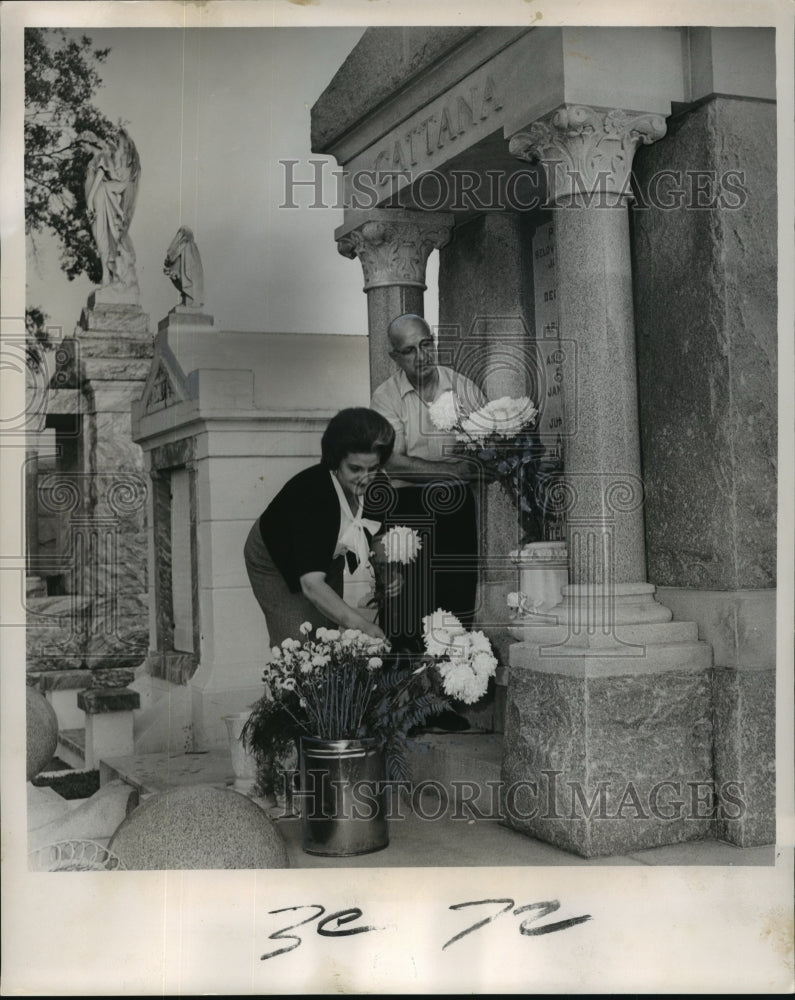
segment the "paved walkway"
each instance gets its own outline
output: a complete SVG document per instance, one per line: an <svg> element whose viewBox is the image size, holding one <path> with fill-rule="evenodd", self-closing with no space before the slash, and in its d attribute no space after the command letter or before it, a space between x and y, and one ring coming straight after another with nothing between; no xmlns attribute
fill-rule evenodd
<svg viewBox="0 0 795 1000"><path fill-rule="evenodd" d="M300 818L281 818L280 810L272 809L270 813L285 840L292 868L463 867L542 866L622 866L645 865L696 866L748 866L771 865L775 863L774 846L740 848L715 840L704 840L634 852L625 856L585 859L509 829L497 820L453 819L451 810L435 820L425 820L406 809L400 810L404 818L392 820L389 825L390 843L386 849L357 857L328 858L307 854L302 850ZM120 777L146 794L177 786L204 783L228 788L234 781L228 750L180 754L150 754L105 761L101 767L102 783Z"/></svg>

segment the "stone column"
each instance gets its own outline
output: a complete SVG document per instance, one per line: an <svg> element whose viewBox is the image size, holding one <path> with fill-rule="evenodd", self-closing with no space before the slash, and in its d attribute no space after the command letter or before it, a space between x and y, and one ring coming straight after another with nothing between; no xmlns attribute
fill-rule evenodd
<svg viewBox="0 0 795 1000"><path fill-rule="evenodd" d="M440 249L448 243L453 229L453 216L446 214L394 209L376 209L363 215L361 220L347 221L336 233L339 253L350 258L358 257L362 265L368 308L368 330L370 342L370 371L371 387L375 388L393 373L393 366L389 358L386 337L388 324L396 317L404 313L424 315L423 294L426 288L425 274L428 257L434 249Z"/></svg>
<svg viewBox="0 0 795 1000"><path fill-rule="evenodd" d="M569 537L572 583L606 585L646 581L631 266L627 204L630 198L629 175L635 150L642 143L649 144L666 134L662 116L568 105L511 138L510 151L521 159L540 163L546 172L548 201L554 206L559 320L562 335L578 344L576 385L567 389L576 392L577 428L566 448L566 479L572 516Z"/></svg>
<svg viewBox="0 0 795 1000"><path fill-rule="evenodd" d="M543 621L526 623L524 640L511 647L503 768L504 787L533 786L532 802L507 794L504 804L508 824L585 856L613 854L710 835L715 819L693 799L692 784L708 786L712 779L710 674L712 647L699 640L694 622L673 622L671 612L655 600L655 587L646 580L631 268L627 206L630 196L629 176L635 149L663 137L666 125L661 115L565 105L511 138L510 148L515 157L542 165L555 218L557 290L561 342L574 342L578 356L573 381L565 386L566 412L578 415L565 445L567 525L571 583L563 589L563 600ZM685 797L683 806L670 802L676 790Z"/></svg>

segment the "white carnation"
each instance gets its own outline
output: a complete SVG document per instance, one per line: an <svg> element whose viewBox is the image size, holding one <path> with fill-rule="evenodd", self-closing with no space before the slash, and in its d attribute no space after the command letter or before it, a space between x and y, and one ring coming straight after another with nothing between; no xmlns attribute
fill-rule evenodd
<svg viewBox="0 0 795 1000"><path fill-rule="evenodd" d="M459 417L456 396L452 390L447 390L440 395L428 408L429 415L434 426L440 431L449 431L457 424Z"/></svg>

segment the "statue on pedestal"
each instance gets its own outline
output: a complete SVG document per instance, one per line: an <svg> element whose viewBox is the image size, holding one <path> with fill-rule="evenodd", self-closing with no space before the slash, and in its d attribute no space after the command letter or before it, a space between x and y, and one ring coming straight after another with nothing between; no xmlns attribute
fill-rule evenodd
<svg viewBox="0 0 795 1000"><path fill-rule="evenodd" d="M102 266L102 288L118 295L118 301L138 301L139 293L135 264L135 254L129 231L135 207L141 170L139 156L132 140L124 129L119 129L115 140L102 139L89 131L81 133L78 140L92 151L92 157L87 168L85 183L87 213Z"/></svg>
<svg viewBox="0 0 795 1000"><path fill-rule="evenodd" d="M178 230L168 249L164 263L164 271L181 295L181 305L200 311L204 303L204 281L202 263L192 230L186 226L182 226Z"/></svg>

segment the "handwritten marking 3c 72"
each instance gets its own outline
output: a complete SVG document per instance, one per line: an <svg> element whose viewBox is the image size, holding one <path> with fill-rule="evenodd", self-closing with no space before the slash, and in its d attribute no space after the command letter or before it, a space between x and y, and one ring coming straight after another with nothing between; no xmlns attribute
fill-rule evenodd
<svg viewBox="0 0 795 1000"><path fill-rule="evenodd" d="M317 920L315 929L318 935L331 938L344 937L380 929L371 925L346 926L362 918L364 912L358 907L352 907L334 912L325 916L325 907L320 904L306 904L267 911L272 915L303 910L315 910L303 919L279 929L269 935L269 940L291 942L261 956L262 961L293 951L301 945L303 939L297 934L288 933ZM450 905L449 910L458 910L473 906L497 905L501 909L459 932L441 946L444 950L467 935L494 921L499 916L513 909L513 916L535 911L519 925L519 933L528 936L538 936L570 928L592 919L590 914L583 915L536 926L531 926L537 921L560 909L559 900L535 902L516 907L513 898L467 901ZM335 920L337 926L330 926Z"/></svg>

